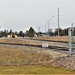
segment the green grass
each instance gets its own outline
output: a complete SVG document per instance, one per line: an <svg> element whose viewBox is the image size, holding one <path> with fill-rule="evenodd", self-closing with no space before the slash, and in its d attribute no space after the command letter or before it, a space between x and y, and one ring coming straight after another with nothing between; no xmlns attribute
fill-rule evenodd
<svg viewBox="0 0 75 75"><path fill-rule="evenodd" d="M44 66L36 66L32 65L28 65L26 66L0 66L0 74L71 74L75 73L75 72L73 72L69 70L61 68L50 67Z"/></svg>

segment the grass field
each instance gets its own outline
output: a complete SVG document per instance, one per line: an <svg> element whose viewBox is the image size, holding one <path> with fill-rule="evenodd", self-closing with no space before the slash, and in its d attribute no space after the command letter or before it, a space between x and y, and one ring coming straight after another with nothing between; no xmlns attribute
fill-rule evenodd
<svg viewBox="0 0 75 75"><path fill-rule="evenodd" d="M70 37L66 36L58 36L60 37L56 36L51 36L49 37L34 37L33 39L41 40L54 41L64 42L68 42L68 38ZM73 42L75 42L75 36L73 36Z"/></svg>
<svg viewBox="0 0 75 75"><path fill-rule="evenodd" d="M26 66L0 66L0 74L40 74L44 75L45 74L50 74L48 75L53 74L74 74L75 72L65 69L61 68L50 67L46 66L41 66L37 65L37 66L32 65L28 65Z"/></svg>
<svg viewBox="0 0 75 75"><path fill-rule="evenodd" d="M53 58L49 55L45 53L35 51L37 48L36 49L32 47L30 48L31 47L21 48L23 47L19 48L21 47L14 48L16 47L11 48L13 47L7 47L9 46L5 47L0 47L0 74L50 74L48 75L53 74L71 74L75 73L75 72L72 71L64 68L59 68L51 67L49 63L49 65L46 65L47 63L48 62ZM39 63L41 64L38 64Z"/></svg>
<svg viewBox="0 0 75 75"><path fill-rule="evenodd" d="M37 47L36 49L31 47L26 47L24 48L20 47L16 48L12 47L14 48L10 47L0 47L0 65L18 65L31 64L36 64L49 61L51 59L50 55L47 54L42 52L36 52Z"/></svg>
<svg viewBox="0 0 75 75"><path fill-rule="evenodd" d="M0 65L18 65L31 64L41 64L46 65L48 63L52 60L56 58L62 57L67 55L65 54L54 51L46 50L44 49L43 51L42 47L40 50L40 48L30 47L18 47L14 46L16 47L10 46L11 47L7 46L0 46Z"/></svg>
<svg viewBox="0 0 75 75"><path fill-rule="evenodd" d="M25 48L21 47L17 47L11 46L12 47L2 45L1 47L0 45L0 74L8 74L6 75L11 74L9 75L14 74L50 74L48 75L53 74L68 74L72 75L70 74L75 74L75 72L64 68L59 68L51 67L49 61L50 63L50 59L51 61L53 57L49 54L52 54L53 53L53 56L56 57L55 54L58 56L61 55L59 56L63 55L55 52L51 52L50 53L46 51L44 53L41 49L41 51L37 51L37 49L39 50L38 48L30 47L23 47ZM23 43L21 44L25 43L32 44L37 44L37 42L30 41L26 40L12 39L0 39L0 42L5 43L3 42L8 43L19 43L17 44L21 43L19 44ZM50 41L50 38L49 39Z"/></svg>

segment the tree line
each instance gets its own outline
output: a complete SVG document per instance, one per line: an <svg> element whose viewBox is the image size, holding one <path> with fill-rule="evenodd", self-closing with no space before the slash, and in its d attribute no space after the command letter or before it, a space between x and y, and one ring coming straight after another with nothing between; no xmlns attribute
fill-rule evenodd
<svg viewBox="0 0 75 75"><path fill-rule="evenodd" d="M14 32L11 28L8 32L8 30L1 30L0 33L0 37L6 37L11 34L16 35L20 37L34 37L35 31L31 26L30 29L25 32L21 31L17 32L17 31Z"/></svg>
<svg viewBox="0 0 75 75"><path fill-rule="evenodd" d="M58 28L55 29L53 33L52 29L50 29L46 32L37 32L32 28L34 27L30 27L29 30L25 31L27 32L19 31L20 32L15 31L15 33L11 28L8 32L8 30L3 30L5 31L1 30L0 33L0 37L6 37L11 34L12 34L22 37L34 37L35 35L39 36L46 35L53 36L57 36L58 34ZM59 35L62 36L68 36L68 28L65 29L59 28ZM74 30L73 34L75 37L75 27Z"/></svg>

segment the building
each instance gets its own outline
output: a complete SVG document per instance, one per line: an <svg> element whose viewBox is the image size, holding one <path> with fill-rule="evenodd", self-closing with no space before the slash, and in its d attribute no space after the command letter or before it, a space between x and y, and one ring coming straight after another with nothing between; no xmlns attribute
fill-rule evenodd
<svg viewBox="0 0 75 75"><path fill-rule="evenodd" d="M9 38L17 38L17 35L13 34L10 34L6 36Z"/></svg>

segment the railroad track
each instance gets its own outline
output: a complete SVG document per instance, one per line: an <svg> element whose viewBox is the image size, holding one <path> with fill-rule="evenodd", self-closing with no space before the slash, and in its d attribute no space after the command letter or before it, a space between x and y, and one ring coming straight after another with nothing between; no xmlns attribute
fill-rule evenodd
<svg viewBox="0 0 75 75"><path fill-rule="evenodd" d="M11 43L0 43L0 45L4 46L7 45L15 47L13 46L19 46L23 47L25 46L34 47L43 48L45 48L41 46L43 45L37 45L27 44L23 44ZM55 50L68 51L68 48L67 47L63 47L53 46L49 46L46 48L44 49L50 49L53 50L51 49ZM75 51L75 48L73 48L74 49Z"/></svg>
<svg viewBox="0 0 75 75"><path fill-rule="evenodd" d="M1 41L0 40L0 45L7 45L11 46L9 45L14 46L22 46L20 47L24 46L22 47L27 46L35 47L42 48L42 44L44 43L48 43L48 47L44 49L58 50L63 51L68 51L68 43L62 42L58 42L50 41L46 41L42 40L44 41L38 40L28 39L24 39L23 38L19 39L0 39ZM73 45L75 46L74 42ZM72 49L75 50L75 48Z"/></svg>

